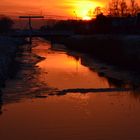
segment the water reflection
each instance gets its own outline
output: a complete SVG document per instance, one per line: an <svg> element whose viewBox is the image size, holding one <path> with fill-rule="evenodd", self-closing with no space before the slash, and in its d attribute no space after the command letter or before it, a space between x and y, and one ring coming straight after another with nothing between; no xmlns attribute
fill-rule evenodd
<svg viewBox="0 0 140 140"><path fill-rule="evenodd" d="M91 140L95 139L104 140L139 140L140 138L139 129L140 131L140 102L129 96L130 94L126 92L122 93L116 92L112 93L86 94L68 94L64 96L56 97L58 96L53 96L46 99L37 99L27 100L23 102L16 104L11 104L4 107L7 111L0 117L0 135L2 140L7 140L11 139L18 140L39 140L39 139L43 140L47 139L50 140L54 140L58 139L65 140L67 139L72 140Z"/></svg>
<svg viewBox="0 0 140 140"><path fill-rule="evenodd" d="M0 116L0 138L3 140L44 140L91 140L139 140L140 136L139 132L140 128L140 100L135 96L137 100L131 96L140 94L131 94L131 92L126 90L121 81L105 77L102 73L98 74L92 64L94 60L85 58L80 54L77 54L77 58L73 52L73 57L69 55L64 51L60 51L50 50L50 44L44 41L36 39L35 42L38 46L32 50L34 53L44 58L45 59L35 65L38 67L33 67L29 64L23 66L23 70L19 74L16 80L11 82L8 84L4 94L4 98L0 97L0 109L2 114L3 99L8 100L12 98L16 101L20 97L22 98L31 96L35 98L26 99L21 102L10 104L3 105L4 114ZM63 96L56 96L59 90L67 92L67 94L63 94ZM53 91L47 87L51 87L58 88ZM31 62L27 58L24 62ZM102 66L102 69L106 70L106 67ZM98 94L95 94L94 91L98 91ZM113 89L113 93L109 91ZM86 91L90 91L88 95ZM102 93L104 89L106 92ZM88 61L88 63L84 63Z"/></svg>
<svg viewBox="0 0 140 140"><path fill-rule="evenodd" d="M3 103L12 102L16 102L21 99L26 98L45 98L49 96L56 95L64 95L70 92L76 93L81 92L81 93L96 92L113 92L117 91L119 92L128 91L130 87L130 89L134 89L134 86L127 85L123 80L118 79L110 77L105 73L108 71L108 67L104 66L105 65L98 66L98 63L94 63L93 59L82 54L64 50L63 46L60 50L60 45L57 52L57 47L53 48L50 43L41 39L34 39L33 44L33 53L29 53L27 52L23 53L22 58L20 56L22 70L17 74L16 78L11 80L7 81L7 88L3 90ZM127 77L130 81L129 77L123 73L122 79ZM99 66L102 71L96 70ZM120 78L120 75L112 73L115 75ZM139 92L137 90L137 96L133 97L137 97ZM132 94L136 95L136 91Z"/></svg>
<svg viewBox="0 0 140 140"><path fill-rule="evenodd" d="M59 89L72 88L92 88L96 87L97 88L101 87L105 88L106 87L108 88L109 86L108 81L103 77L99 77L97 72L90 71L88 67L82 65L81 63L81 59L77 57L76 59L73 57L68 55L64 52L50 50L42 49L38 49L40 48L42 44L39 44L39 46L35 48L34 48L33 52L36 53L41 56L45 57L46 59L37 64L41 71L41 73L39 77L39 81L47 82L47 83L50 87L54 87Z"/></svg>
<svg viewBox="0 0 140 140"><path fill-rule="evenodd" d="M115 70L108 70L108 66L98 63L94 63L93 59L83 54L75 52L70 51L66 51L63 46L59 45L55 45L55 47L48 42L44 41L40 42L40 40L36 40L37 46L33 50L34 53L45 58L45 59L37 64L37 65L40 69L41 72L38 78L38 81L42 82L47 83L48 86L58 88L56 89L62 90L61 94L59 95L63 95L66 93L62 94L63 90L63 89L69 91L69 89L76 90L76 92L82 92L84 88L84 93L89 92L95 92L95 90L99 90L96 92L102 92L107 91L105 92L122 91L126 91L135 89L134 86L134 81L132 85L132 80L133 75L128 75L125 71L123 72L121 71L117 73ZM111 76L110 76L106 74L107 72L111 73ZM101 69L97 70L95 70L99 68Z"/></svg>

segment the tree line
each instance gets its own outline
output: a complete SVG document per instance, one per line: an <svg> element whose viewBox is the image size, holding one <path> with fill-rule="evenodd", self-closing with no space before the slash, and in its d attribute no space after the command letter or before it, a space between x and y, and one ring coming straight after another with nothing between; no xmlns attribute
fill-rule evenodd
<svg viewBox="0 0 140 140"><path fill-rule="evenodd" d="M98 15L102 13L105 13L109 16L116 17L121 17L132 16L136 16L140 11L140 7L137 1L135 0L129 0L129 2L125 0L111 0L108 5L108 7L106 10L105 8L103 9L100 7L96 7L95 12L94 10L94 14Z"/></svg>
<svg viewBox="0 0 140 140"><path fill-rule="evenodd" d="M130 0L130 5L127 4L126 0L112 0L109 4L109 15L114 16L129 16L127 15L135 16L140 10L140 8L137 2L135 1L137 0Z"/></svg>
<svg viewBox="0 0 140 140"><path fill-rule="evenodd" d="M4 15L0 15L0 34L3 33L10 31L14 23L14 21L9 17Z"/></svg>

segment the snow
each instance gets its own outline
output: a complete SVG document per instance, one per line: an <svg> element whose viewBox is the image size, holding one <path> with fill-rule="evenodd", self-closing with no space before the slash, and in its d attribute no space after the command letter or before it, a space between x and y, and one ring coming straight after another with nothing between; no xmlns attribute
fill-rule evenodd
<svg viewBox="0 0 140 140"><path fill-rule="evenodd" d="M20 39L13 38L1 36L0 39L0 87L2 86L4 82L7 79L8 75L9 71L10 73L10 66L12 63L16 54L17 50L17 46L23 43L24 42Z"/></svg>

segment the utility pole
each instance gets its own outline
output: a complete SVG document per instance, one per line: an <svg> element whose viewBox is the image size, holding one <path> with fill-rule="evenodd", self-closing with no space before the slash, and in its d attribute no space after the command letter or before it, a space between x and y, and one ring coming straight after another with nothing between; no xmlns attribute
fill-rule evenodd
<svg viewBox="0 0 140 140"><path fill-rule="evenodd" d="M32 19L35 19L44 18L44 16L19 16L19 18L24 19L28 19L29 31L29 41L31 45L32 43L32 30L33 32L32 23ZM31 48L30 47L30 49L31 49Z"/></svg>

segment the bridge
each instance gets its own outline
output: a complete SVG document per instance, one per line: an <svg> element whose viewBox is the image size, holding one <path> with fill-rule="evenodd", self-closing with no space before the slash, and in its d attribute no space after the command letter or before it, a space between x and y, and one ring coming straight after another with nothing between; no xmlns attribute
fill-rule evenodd
<svg viewBox="0 0 140 140"><path fill-rule="evenodd" d="M52 30L54 31L51 30L47 31L36 30L32 28L32 19L40 19L38 18L43 19L44 17L45 16L40 16L36 15L38 16L32 15L26 15L24 16L19 16L20 20L21 18L23 19L27 19L28 23L28 30L18 30L9 34L9 36L16 37L28 37L29 39L29 43L32 44L32 37L47 37L45 38L50 37L48 38L57 37L65 37L73 35L73 32L71 31L60 31L54 30L56 31Z"/></svg>
<svg viewBox="0 0 140 140"><path fill-rule="evenodd" d="M56 41L56 40L58 41L59 39L59 41L63 39L61 38L67 37L75 34L71 31L46 31L34 30L30 31L32 30L17 30L17 31L9 33L8 36L13 37L17 37L15 38L21 37L19 38L23 37L21 38L27 38L29 43L30 44L32 44L32 38L35 37L43 37L52 41ZM29 49L30 51L32 50L32 46L31 45L29 45Z"/></svg>
<svg viewBox="0 0 140 140"><path fill-rule="evenodd" d="M51 41L55 39L55 40L58 39L60 40L62 37L66 37L70 36L74 34L72 31L66 31L50 30L44 31L40 30L36 30L32 28L32 19L44 18L44 16L33 16L29 15L31 16L19 16L19 18L27 19L28 23L28 29L22 30L17 30L12 32L8 34L8 36L15 37L22 37L26 38L26 36L29 40L29 43L32 44L32 38L35 37L44 37L50 39ZM30 46L29 50L31 51L32 48L30 44L29 48Z"/></svg>

